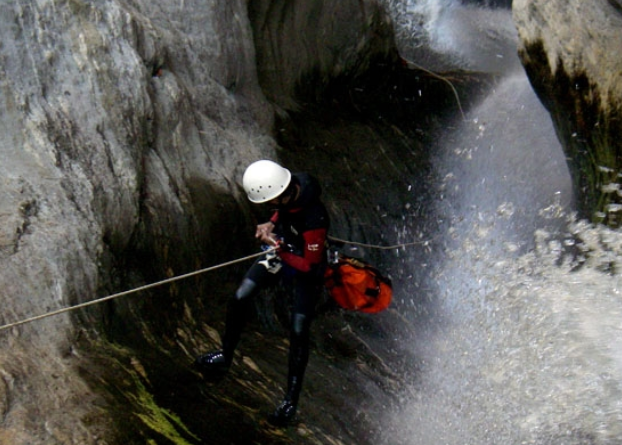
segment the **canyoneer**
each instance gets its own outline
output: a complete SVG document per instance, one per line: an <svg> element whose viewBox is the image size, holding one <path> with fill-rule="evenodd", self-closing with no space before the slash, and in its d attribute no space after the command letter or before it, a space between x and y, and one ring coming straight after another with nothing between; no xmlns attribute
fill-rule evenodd
<svg viewBox="0 0 622 445"><path fill-rule="evenodd" d="M321 188L316 178L307 173L293 173L271 160L261 160L250 164L243 175L243 186L249 200L256 204L266 204L275 208L270 220L257 226L255 237L261 241L267 250L266 254L258 258L248 270L236 292L228 301L225 329L222 339L222 349L199 356L196 360L196 365L204 375L211 377L224 375L232 363L234 354L250 312L253 298L263 289L281 282L289 289L291 309L287 388L283 399L268 420L279 427L292 422L296 413L304 375L309 357L310 329L315 307L323 286L323 278L326 265L325 244L329 223L328 213L320 198Z"/></svg>

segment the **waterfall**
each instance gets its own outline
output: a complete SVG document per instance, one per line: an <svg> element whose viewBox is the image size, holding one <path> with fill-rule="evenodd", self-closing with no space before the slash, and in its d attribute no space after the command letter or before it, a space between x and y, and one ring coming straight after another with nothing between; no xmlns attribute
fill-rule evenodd
<svg viewBox="0 0 622 445"><path fill-rule="evenodd" d="M548 115L538 100L510 48L514 45L510 10L479 7L449 0L412 1L393 7L402 49L444 68L464 68L504 74L499 81L463 119L448 124L433 148L436 184L431 189L429 216L441 222L433 248L417 257L402 259L401 268L422 269L403 293L419 307L409 316L417 320L418 332L407 340L415 370L412 387L404 393L400 405L386 415L383 443L411 445L457 444L615 444L622 438L622 309L620 261L622 234L574 219L571 183L562 149Z"/></svg>
<svg viewBox="0 0 622 445"><path fill-rule="evenodd" d="M501 72L517 69L520 65L516 53L516 34L511 15L507 9L499 8L485 8L463 4L458 0L385 0L395 24L398 45L403 56L414 61L428 69L434 70L467 69L476 71Z"/></svg>

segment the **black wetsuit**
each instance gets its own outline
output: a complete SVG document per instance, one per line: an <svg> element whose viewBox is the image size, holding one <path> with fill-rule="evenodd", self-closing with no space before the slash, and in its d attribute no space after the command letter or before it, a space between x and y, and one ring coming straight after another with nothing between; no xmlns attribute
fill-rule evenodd
<svg viewBox="0 0 622 445"><path fill-rule="evenodd" d="M223 339L223 354L229 364L248 318L252 299L262 289L275 284L280 280L291 289L292 309L290 336L288 387L285 399L297 404L309 355L309 343L310 327L318 297L322 289L325 266L325 242L329 224L328 212L320 200L321 189L316 179L305 173L294 173L290 184L299 186L299 193L291 203L276 210L271 220L275 224L274 233L281 237L283 249L279 253L281 268L273 274L265 265L265 258L261 257L251 266L234 296L230 300L227 312L225 333Z"/></svg>

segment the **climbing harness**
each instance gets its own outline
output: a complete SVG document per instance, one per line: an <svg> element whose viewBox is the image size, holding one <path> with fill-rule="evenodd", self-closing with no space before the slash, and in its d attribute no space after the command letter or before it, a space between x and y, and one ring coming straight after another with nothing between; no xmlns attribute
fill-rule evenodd
<svg viewBox="0 0 622 445"><path fill-rule="evenodd" d="M272 247L267 250L263 250L254 254L202 269L149 284L125 291L113 294L97 299L56 310L0 326L0 332L15 327L56 315L72 311L104 302L163 285L195 276L262 256L277 250L279 247ZM328 239L335 242L376 249L388 250L406 247L419 244L424 244L428 241L413 242L389 246L385 246L353 242L329 236Z"/></svg>

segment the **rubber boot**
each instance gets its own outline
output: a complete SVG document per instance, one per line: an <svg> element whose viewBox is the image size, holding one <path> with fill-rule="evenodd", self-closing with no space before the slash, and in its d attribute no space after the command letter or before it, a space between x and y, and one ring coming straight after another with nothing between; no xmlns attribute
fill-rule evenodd
<svg viewBox="0 0 622 445"><path fill-rule="evenodd" d="M207 380L218 380L224 377L229 369L231 361L226 358L222 350L216 350L218 351L213 351L200 356L195 360L195 365Z"/></svg>
<svg viewBox="0 0 622 445"><path fill-rule="evenodd" d="M250 306L252 302L251 298L257 291L257 286L252 280L244 278L234 297L229 300L227 310L225 332L223 336L223 346L222 350L216 350L200 356L195 361L195 365L205 377L210 380L218 380L224 377L229 369L233 360L234 353L249 315Z"/></svg>
<svg viewBox="0 0 622 445"><path fill-rule="evenodd" d="M309 330L310 324L308 318L301 314L294 314L292 320L292 327L290 340L288 382L286 395L283 400L276 408L272 415L268 418L269 422L276 426L282 427L291 424L295 417L304 375L308 361L309 355Z"/></svg>
<svg viewBox="0 0 622 445"><path fill-rule="evenodd" d="M298 400L302 384L302 381L295 377L289 377L289 388L282 402L276 407L274 412L267 418L273 426L284 427L291 424L295 418L297 410Z"/></svg>

